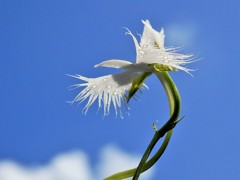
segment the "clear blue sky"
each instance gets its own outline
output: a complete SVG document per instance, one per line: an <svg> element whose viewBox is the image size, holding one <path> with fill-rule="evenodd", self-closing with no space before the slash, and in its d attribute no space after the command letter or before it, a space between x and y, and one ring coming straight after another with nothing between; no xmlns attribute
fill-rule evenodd
<svg viewBox="0 0 240 180"><path fill-rule="evenodd" d="M130 117L116 119L113 110L110 116L103 119L101 110L97 113L97 103L92 106L86 117L81 111L85 104L71 105L65 102L72 99L79 91L68 91L67 86L80 82L64 75L67 74L79 74L89 77L95 77L115 72L111 69L93 69L94 65L104 60L112 58L125 59L135 61L135 51L131 36L124 36L125 30L121 27L128 27L134 34L141 33L143 28L141 19L149 19L155 29L165 28L167 46L181 46L184 52L195 54L201 60L189 66L198 71L193 72L194 78L183 72L170 73L178 87L182 97L182 114L187 116L176 128L166 153L156 166L156 171L153 179L186 180L207 180L213 179L224 180L228 179L235 180L240 180L239 154L240 150L240 90L239 79L240 57L240 2L236 0L220 1L207 0L199 1L186 0L182 1L175 0L163 1L156 0L122 1L45 0L39 1L26 0L22 1L12 0L0 0L0 160L10 159L26 166L34 164L44 164L57 154L75 149L79 149L88 152L92 166L97 160L99 150L107 144L114 144L129 153L142 155L153 134L151 127L152 123L157 120L161 123L168 117L168 106L164 92L156 78L152 77L146 82L150 89L145 91L138 100L130 103Z"/></svg>

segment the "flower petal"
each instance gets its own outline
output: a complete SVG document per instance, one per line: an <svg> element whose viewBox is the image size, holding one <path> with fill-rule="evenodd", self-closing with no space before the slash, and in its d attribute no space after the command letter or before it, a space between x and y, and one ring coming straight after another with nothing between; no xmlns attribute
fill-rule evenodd
<svg viewBox="0 0 240 180"><path fill-rule="evenodd" d="M157 44L158 48L163 49L164 49L164 39L165 37L163 27L160 32L157 31L153 29L150 23L148 22L150 21L142 21L142 22L145 26L146 29L148 29L148 34L152 34L147 36L149 37L150 35L151 39L153 35L154 39L154 40Z"/></svg>
<svg viewBox="0 0 240 180"><path fill-rule="evenodd" d="M143 33L141 37L140 46L142 47L146 47L153 48L155 43L155 39L152 33L146 25L151 26L149 20L145 20L147 21L143 21L145 26L144 27Z"/></svg>
<svg viewBox="0 0 240 180"><path fill-rule="evenodd" d="M103 105L104 112L104 116L108 115L110 110L111 103L113 103L114 108L117 116L118 112L121 114L121 106L122 102L126 102L126 93L131 87L131 86L133 79L140 73L133 71L129 70L121 73L113 74L105 76L94 78L89 78L78 75L72 75L72 77L85 81L87 83L77 84L73 86L78 87L86 86L85 87L71 102L71 103L80 102L80 103L85 100L88 99L88 101L84 109L85 109L85 113L86 113L91 105L98 99L98 104L99 108Z"/></svg>
<svg viewBox="0 0 240 180"><path fill-rule="evenodd" d="M160 32L159 32L153 29L149 21L147 19L146 21L142 21L144 25L144 29L140 44L141 46L142 55L137 57L137 63L154 64L163 64L161 65L172 67L168 69L174 68L185 71L186 72L190 74L191 73L188 72L192 70L182 66L192 62L193 62L193 60L192 55L188 55L180 54L176 52L177 48L165 48L164 45L164 37L165 39L164 31L162 28Z"/></svg>
<svg viewBox="0 0 240 180"><path fill-rule="evenodd" d="M149 50L149 52L145 54L142 58L137 61L140 62L148 64L160 64L172 67L177 69L182 70L188 73L192 70L182 66L190 63L194 61L194 59L192 55L187 55L181 54L174 52L174 50L169 51L165 50L157 49L151 49L153 50Z"/></svg>
<svg viewBox="0 0 240 180"><path fill-rule="evenodd" d="M130 30L126 28L127 32L125 33L131 36L134 42L136 50L136 59L139 59L141 57L143 57L141 56L145 53L144 52L141 47L138 43L137 39L136 38L131 32Z"/></svg>
<svg viewBox="0 0 240 180"><path fill-rule="evenodd" d="M131 62L123 60L117 60L114 59L110 60L104 61L94 66L95 68L99 67L103 67L118 68L123 68L123 69L127 67L132 64Z"/></svg>

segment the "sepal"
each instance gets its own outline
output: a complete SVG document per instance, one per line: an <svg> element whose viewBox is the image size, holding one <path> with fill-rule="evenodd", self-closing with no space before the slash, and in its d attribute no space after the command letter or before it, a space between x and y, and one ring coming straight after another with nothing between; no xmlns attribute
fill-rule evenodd
<svg viewBox="0 0 240 180"><path fill-rule="evenodd" d="M127 102L129 102L129 101L141 87L143 84L146 78L152 74L152 72L145 72L141 74L134 78L133 83L132 81L132 85L128 93Z"/></svg>

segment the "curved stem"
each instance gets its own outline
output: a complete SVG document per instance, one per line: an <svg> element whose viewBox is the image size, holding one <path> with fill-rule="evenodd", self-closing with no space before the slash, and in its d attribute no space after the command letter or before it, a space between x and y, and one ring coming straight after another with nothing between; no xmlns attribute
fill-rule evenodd
<svg viewBox="0 0 240 180"><path fill-rule="evenodd" d="M167 72L161 72L155 71L156 76L158 77L164 87L165 90L168 96L168 100L170 105L170 110L171 116L169 120L165 123L163 127L157 131L156 132L150 143L147 148L136 170L132 180L138 180L138 179L147 160L151 152L155 145L158 141L161 138L170 130L171 130L175 127L180 111L180 96L178 90L176 86Z"/></svg>
<svg viewBox="0 0 240 180"><path fill-rule="evenodd" d="M172 130L171 130L169 131L168 131L163 142L161 146L154 156L149 160L145 163L141 172L142 173L146 171L152 167L158 160L161 157L165 150L170 140L172 134ZM108 177L103 180L120 180L132 177L136 171L137 169L138 168L133 168L131 169L116 173L115 174Z"/></svg>
<svg viewBox="0 0 240 180"><path fill-rule="evenodd" d="M153 138L144 154L140 163L139 164L138 168L136 168L121 172L115 174L105 179L106 180L120 180L126 178L131 177L134 175L133 179L137 180L141 173L147 170L153 166L163 154L170 140L172 133L172 128L176 125L178 116L180 111L181 102L179 93L177 88L171 78L167 72L159 72L155 69L155 74L161 82L168 96L168 98L170 109L170 113L171 117L163 127L157 131L156 132ZM148 161L147 160L153 148L159 139L165 135L166 133L166 136L161 146L154 156Z"/></svg>

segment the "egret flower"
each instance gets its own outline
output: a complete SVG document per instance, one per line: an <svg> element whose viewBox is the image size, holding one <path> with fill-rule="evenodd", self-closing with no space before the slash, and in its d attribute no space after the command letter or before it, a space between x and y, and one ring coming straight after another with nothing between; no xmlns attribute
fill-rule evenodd
<svg viewBox="0 0 240 180"><path fill-rule="evenodd" d="M164 39L165 37L163 28L160 32L153 29L149 21L147 20L142 22L144 25L144 30L139 43L133 34L127 29L127 34L131 36L134 42L136 50L136 61L135 63L124 60L114 59L104 61L98 64L93 67L99 67L120 68L124 70L122 73L112 74L95 78L89 78L79 75L70 75L70 76L86 82L79 84L73 85L73 88L85 87L71 102L72 103L78 102L80 103L88 99L88 101L84 109L86 113L90 107L97 99L99 108L103 106L104 116L109 114L111 103L115 110L116 114L121 113L121 109L122 103L126 103L129 98L127 98L126 94L132 92L131 97L139 88L139 86L144 85L143 82L147 76L151 74L154 70L150 65L156 64L159 71L173 71L182 70L188 73L192 70L188 69L185 65L192 62L192 55L186 55L177 53L177 48L168 48L164 47ZM136 83L138 87L134 87L134 82L139 81Z"/></svg>

